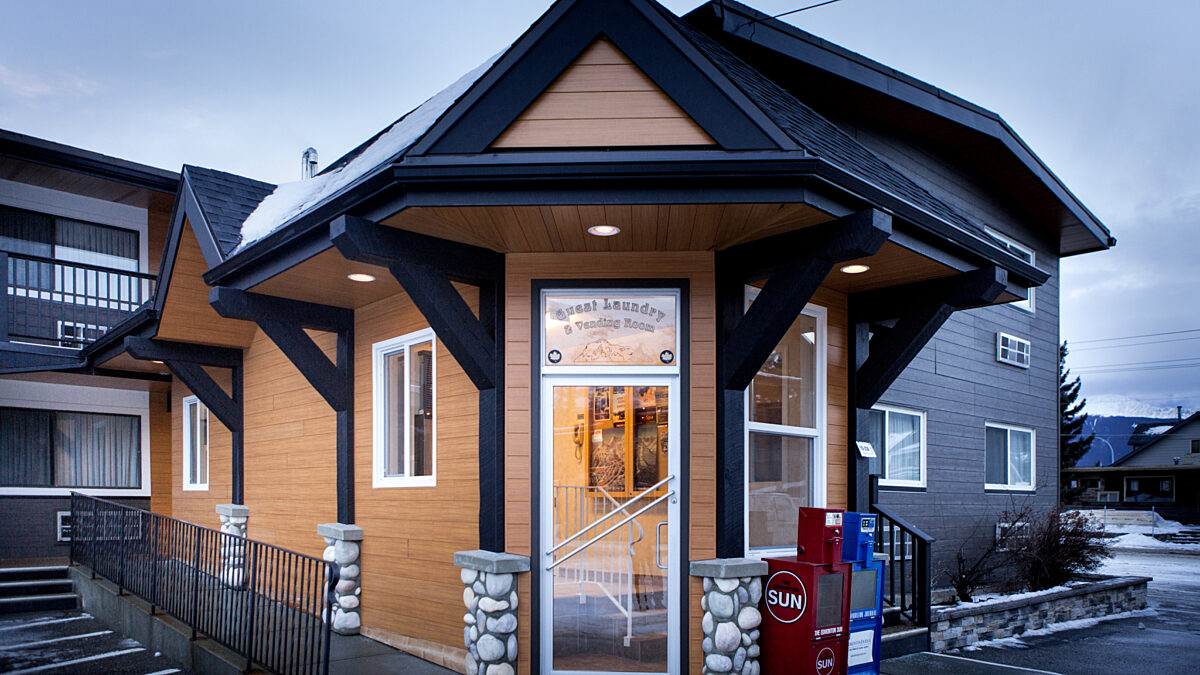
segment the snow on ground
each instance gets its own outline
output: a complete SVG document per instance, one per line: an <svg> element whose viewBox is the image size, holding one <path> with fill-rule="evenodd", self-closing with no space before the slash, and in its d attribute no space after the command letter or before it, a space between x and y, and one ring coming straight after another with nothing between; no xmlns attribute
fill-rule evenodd
<svg viewBox="0 0 1200 675"><path fill-rule="evenodd" d="M1029 630L1017 636L977 642L963 648L963 651L977 651L986 647L1007 648L1024 648L1028 646L1021 638L1047 635L1063 631L1074 630L1091 627L1106 621L1139 617L1150 617L1158 615L1153 609L1143 609L1094 618L1071 620L1057 623L1047 624L1042 628Z"/></svg>
<svg viewBox="0 0 1200 675"><path fill-rule="evenodd" d="M1180 543L1164 542L1140 532L1136 532L1122 535L1109 541L1110 546L1125 548L1144 548L1169 550L1200 551L1200 543Z"/></svg>
<svg viewBox="0 0 1200 675"><path fill-rule="evenodd" d="M1086 582L1069 582L1066 584L1038 591L1031 591L1012 594L984 593L976 594L974 600L970 602L960 602L954 607L976 607L1029 598L1053 593L1071 588Z"/></svg>
<svg viewBox="0 0 1200 675"><path fill-rule="evenodd" d="M344 166L306 180L281 184L259 204L242 225L242 240L235 252L240 251L285 225L296 217L343 191L407 149L431 128L437 121L502 55L501 51L403 117Z"/></svg>

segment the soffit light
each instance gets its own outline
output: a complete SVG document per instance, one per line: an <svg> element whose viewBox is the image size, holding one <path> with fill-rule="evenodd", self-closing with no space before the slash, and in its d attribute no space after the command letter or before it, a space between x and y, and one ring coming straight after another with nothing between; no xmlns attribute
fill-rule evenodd
<svg viewBox="0 0 1200 675"><path fill-rule="evenodd" d="M587 232L593 235L604 237L616 235L621 231L619 227L611 225L595 225L587 229Z"/></svg>
<svg viewBox="0 0 1200 675"><path fill-rule="evenodd" d="M858 264L854 264L841 267L840 271L847 274L860 274L869 271L870 267L866 265Z"/></svg>
<svg viewBox="0 0 1200 675"><path fill-rule="evenodd" d="M375 281L376 277L372 275L363 273L352 273L347 275L347 279L357 282L366 283Z"/></svg>

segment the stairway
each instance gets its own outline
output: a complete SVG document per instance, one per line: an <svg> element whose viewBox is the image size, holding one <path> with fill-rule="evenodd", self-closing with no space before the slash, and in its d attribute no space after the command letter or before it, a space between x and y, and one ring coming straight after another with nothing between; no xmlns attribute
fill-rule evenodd
<svg viewBox="0 0 1200 675"><path fill-rule="evenodd" d="M51 566L47 567L24 567L0 568L0 615L54 610L75 609L79 604L79 597L74 591L73 582L68 578L68 566Z"/></svg>
<svg viewBox="0 0 1200 675"><path fill-rule="evenodd" d="M1175 533L1155 535L1157 539L1170 543L1183 544L1195 544L1200 543L1200 529L1184 529Z"/></svg>

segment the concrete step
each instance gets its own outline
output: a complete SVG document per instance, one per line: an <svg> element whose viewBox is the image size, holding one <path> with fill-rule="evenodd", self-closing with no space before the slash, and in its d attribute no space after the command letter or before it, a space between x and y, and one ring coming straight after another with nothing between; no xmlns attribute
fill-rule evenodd
<svg viewBox="0 0 1200 675"><path fill-rule="evenodd" d="M881 656L885 659L926 651L928 647L929 640L928 635L929 631L927 627L918 627L891 631L885 629L881 639Z"/></svg>
<svg viewBox="0 0 1200 675"><path fill-rule="evenodd" d="M73 583L67 579L40 579L25 581L10 581L0 582L0 598L25 596L69 594L73 592Z"/></svg>
<svg viewBox="0 0 1200 675"><path fill-rule="evenodd" d="M36 595L8 597L0 598L0 615L14 614L26 612L33 612L76 609L79 604L79 596L73 593Z"/></svg>
<svg viewBox="0 0 1200 675"><path fill-rule="evenodd" d="M69 567L64 565L62 566L18 567L0 568L0 583L5 582L60 579L67 579Z"/></svg>

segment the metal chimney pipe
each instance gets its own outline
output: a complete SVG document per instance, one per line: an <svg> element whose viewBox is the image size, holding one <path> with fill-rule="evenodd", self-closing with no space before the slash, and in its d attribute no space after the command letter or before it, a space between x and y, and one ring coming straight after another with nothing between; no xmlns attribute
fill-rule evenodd
<svg viewBox="0 0 1200 675"><path fill-rule="evenodd" d="M318 154L314 147L309 147L302 153L301 179L306 180L312 178L316 173L318 161Z"/></svg>

